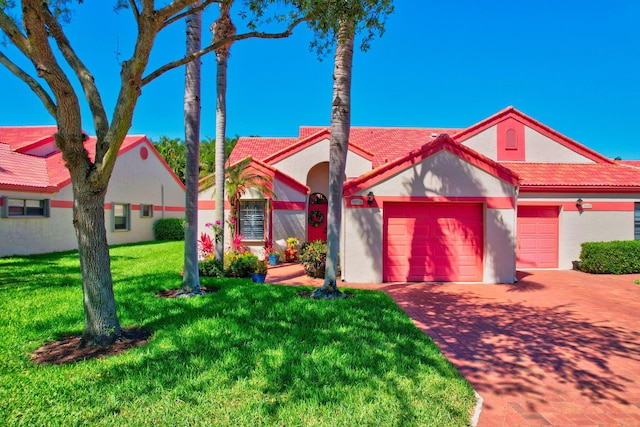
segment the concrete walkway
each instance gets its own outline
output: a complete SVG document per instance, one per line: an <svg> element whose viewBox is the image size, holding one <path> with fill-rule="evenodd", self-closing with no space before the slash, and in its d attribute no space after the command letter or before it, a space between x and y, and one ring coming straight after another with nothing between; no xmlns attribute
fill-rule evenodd
<svg viewBox="0 0 640 427"><path fill-rule="evenodd" d="M633 283L640 275L613 276L607 275L589 275L574 271L534 270L518 272L519 283L508 285L445 284L363 284L341 283L341 287L381 290L387 292L414 321L416 325L431 337L482 397L484 401L478 427L519 426L640 426L640 286ZM306 278L298 264L269 269L268 279L269 283L320 285L322 280Z"/></svg>

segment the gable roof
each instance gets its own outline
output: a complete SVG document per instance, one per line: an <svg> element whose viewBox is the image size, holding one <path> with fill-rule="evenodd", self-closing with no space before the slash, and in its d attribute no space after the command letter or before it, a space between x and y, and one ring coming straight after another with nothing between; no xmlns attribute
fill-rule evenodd
<svg viewBox="0 0 640 427"><path fill-rule="evenodd" d="M400 128L378 127L362 127L354 126L350 128L349 143L350 150L372 161L372 168L376 168L386 163L403 156L408 152L418 148L433 140L442 133L456 133L462 129L456 128ZM330 137L330 128L318 126L301 126L299 132L299 138L262 138L256 137L240 138L230 156L230 161L234 163L250 156L271 164L290 156L319 141Z"/></svg>
<svg viewBox="0 0 640 427"><path fill-rule="evenodd" d="M455 141L448 134L443 134L437 137L435 141L425 144L419 149L413 151L393 161L383 165L355 179L349 181L344 184L344 197L350 196L409 168L417 163L430 157L441 151L447 151L469 163L514 186L518 186L518 176L515 172L471 149Z"/></svg>
<svg viewBox="0 0 640 427"><path fill-rule="evenodd" d="M276 179L295 190L303 194L309 194L309 187L301 183L292 177L266 163L251 157L251 162L246 166L255 170L263 175L268 176L272 179ZM204 177L199 180L199 192L211 187L215 181L215 172ZM230 165L235 165L246 158L246 157ZM272 189L272 182L267 185Z"/></svg>
<svg viewBox="0 0 640 427"><path fill-rule="evenodd" d="M511 105L503 110L453 135L454 139L461 143L487 129L508 118L512 118L521 122L530 128L546 136L567 148L597 163L612 164L612 160L569 138L536 120L519 111Z"/></svg>
<svg viewBox="0 0 640 427"><path fill-rule="evenodd" d="M38 156L22 153L25 151L29 151L53 140L53 135L58 129L54 126L37 126L35 127L0 127L0 141L7 141L0 144L0 189L48 193L55 193L70 184L71 180L60 150L46 156ZM155 154L178 183L184 188L184 184L177 178L157 151L144 135L127 135L119 151L119 156L142 144L146 144L150 151ZM95 137L90 137L84 142L84 147L88 152L91 159L95 159ZM49 136L43 136L49 131ZM24 138L20 138L21 132Z"/></svg>

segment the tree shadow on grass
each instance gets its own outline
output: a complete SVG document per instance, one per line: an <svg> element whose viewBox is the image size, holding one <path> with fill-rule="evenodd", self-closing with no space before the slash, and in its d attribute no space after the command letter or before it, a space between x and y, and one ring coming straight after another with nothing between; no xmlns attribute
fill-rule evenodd
<svg viewBox="0 0 640 427"><path fill-rule="evenodd" d="M486 391L505 396L515 393L541 399L553 393L553 382L571 383L584 397L593 400L609 399L625 404L629 403L626 396L630 390L639 390L636 381L614 370L611 359L624 359L628 365L640 366L640 333L631 329L585 320L572 304L549 307L532 307L516 302L498 302L469 293L465 294L449 292L447 286L420 285L419 293L407 286L390 285L384 289L415 319L418 326L435 339L445 353L481 394Z"/></svg>

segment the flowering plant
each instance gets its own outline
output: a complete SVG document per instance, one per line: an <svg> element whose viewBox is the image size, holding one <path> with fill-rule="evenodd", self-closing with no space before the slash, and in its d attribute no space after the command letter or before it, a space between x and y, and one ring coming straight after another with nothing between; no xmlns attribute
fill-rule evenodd
<svg viewBox="0 0 640 427"><path fill-rule="evenodd" d="M278 251L274 248L271 240L269 239L265 239L264 244L264 253L268 255L280 255Z"/></svg>
<svg viewBox="0 0 640 427"><path fill-rule="evenodd" d="M205 233L201 233L200 237L198 241L198 246L200 254L201 259L207 259L213 256L215 248L214 242L209 235Z"/></svg>
<svg viewBox="0 0 640 427"><path fill-rule="evenodd" d="M211 228L214 232L215 242L221 242L222 240L223 229L222 224L220 220L217 220L213 223L209 222L205 224L205 227ZM232 232L236 231L235 230L235 220L231 219L225 221Z"/></svg>

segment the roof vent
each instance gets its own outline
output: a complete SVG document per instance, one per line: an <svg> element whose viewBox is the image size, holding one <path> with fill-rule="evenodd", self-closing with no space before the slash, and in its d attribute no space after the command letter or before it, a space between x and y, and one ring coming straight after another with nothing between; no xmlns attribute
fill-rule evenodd
<svg viewBox="0 0 640 427"><path fill-rule="evenodd" d="M437 133L433 132L432 131L431 136L432 138L436 138L437 137Z"/></svg>

